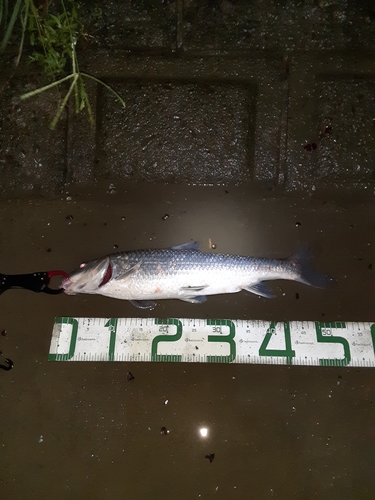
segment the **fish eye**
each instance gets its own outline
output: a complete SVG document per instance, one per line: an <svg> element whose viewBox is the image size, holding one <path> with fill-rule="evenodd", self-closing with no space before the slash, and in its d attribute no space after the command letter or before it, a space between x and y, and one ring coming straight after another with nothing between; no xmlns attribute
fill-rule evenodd
<svg viewBox="0 0 375 500"><path fill-rule="evenodd" d="M81 263L79 267L82 269L83 268L86 266L86 263Z"/></svg>

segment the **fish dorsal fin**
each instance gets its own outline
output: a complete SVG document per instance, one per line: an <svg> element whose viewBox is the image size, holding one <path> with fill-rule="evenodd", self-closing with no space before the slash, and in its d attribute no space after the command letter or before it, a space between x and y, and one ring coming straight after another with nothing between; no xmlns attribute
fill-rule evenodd
<svg viewBox="0 0 375 500"><path fill-rule="evenodd" d="M171 247L171 249L176 250L182 250L199 251L199 242L195 241L196 242L189 242Z"/></svg>

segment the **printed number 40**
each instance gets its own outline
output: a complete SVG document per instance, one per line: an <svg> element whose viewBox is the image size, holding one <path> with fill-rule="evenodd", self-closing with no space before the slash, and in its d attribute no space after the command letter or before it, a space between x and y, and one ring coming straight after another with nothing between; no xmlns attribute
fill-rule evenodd
<svg viewBox="0 0 375 500"><path fill-rule="evenodd" d="M280 357L286 357L287 363L291 363L292 358L295 357L295 351L292 349L291 342L290 328L289 323L285 322L283 324L285 347L284 349L269 349L268 345L272 337L272 335L276 334L276 328L277 322L271 322L270 326L267 330L266 334L262 343L259 349L259 356Z"/></svg>

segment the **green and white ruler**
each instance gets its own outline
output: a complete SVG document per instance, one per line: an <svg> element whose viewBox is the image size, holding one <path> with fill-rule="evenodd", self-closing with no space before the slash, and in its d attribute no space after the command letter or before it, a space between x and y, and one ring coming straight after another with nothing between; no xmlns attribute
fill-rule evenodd
<svg viewBox="0 0 375 500"><path fill-rule="evenodd" d="M280 322L219 319L191 319L171 318L167 319L149 318L86 318L56 317L54 325L49 356L50 361L139 361L230 363L250 363L337 366L375 367L375 323L355 322L340 322L326 323L306 321Z"/></svg>

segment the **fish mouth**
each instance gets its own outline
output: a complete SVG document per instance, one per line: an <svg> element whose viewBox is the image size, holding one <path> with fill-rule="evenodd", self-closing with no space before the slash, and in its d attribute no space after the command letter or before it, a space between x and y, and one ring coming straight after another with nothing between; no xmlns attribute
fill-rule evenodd
<svg viewBox="0 0 375 500"><path fill-rule="evenodd" d="M78 293L95 293L100 288L106 285L113 278L113 270L109 261L103 263L107 265L104 267L102 261L100 264L102 269L98 269L99 265L98 264L87 270L88 266L81 264L79 271L73 273L68 277L62 280L60 287L67 295L75 295ZM85 272L81 272L82 268Z"/></svg>
<svg viewBox="0 0 375 500"><path fill-rule="evenodd" d="M69 278L65 278L61 283L59 288L64 290L65 293L69 295L74 295L77 293L73 291L72 292L71 287L75 285L74 284Z"/></svg>

